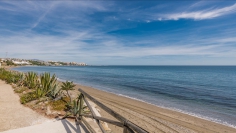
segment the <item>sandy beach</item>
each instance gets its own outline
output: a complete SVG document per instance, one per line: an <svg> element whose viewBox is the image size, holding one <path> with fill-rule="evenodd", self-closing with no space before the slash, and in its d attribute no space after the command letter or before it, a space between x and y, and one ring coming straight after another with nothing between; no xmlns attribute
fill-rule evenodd
<svg viewBox="0 0 236 133"><path fill-rule="evenodd" d="M22 105L19 100L19 96L18 95L14 93L12 86L5 83L4 81L0 80L0 132L12 129L14 129L29 126L42 123L46 121L50 121L51 120L37 113L31 109Z"/></svg>
<svg viewBox="0 0 236 133"><path fill-rule="evenodd" d="M214 132L223 133L235 133L236 129L231 127L216 123L192 116L175 111L170 110L162 108L149 104L121 96L99 90L89 87L81 85L76 85L76 89L80 88L97 99L98 100L106 105L110 108L122 115L129 120L134 123L138 125L149 132L154 133L164 132L177 133L198 133L196 132L205 133L216 133ZM110 125L109 126L114 132L118 133L123 132L121 128ZM111 116L101 109L99 109L102 116L107 118L114 119ZM74 96L78 93L78 91L74 91Z"/></svg>
<svg viewBox="0 0 236 133"><path fill-rule="evenodd" d="M153 105L125 97L117 95L103 91L90 87L77 84L74 91L71 92L74 99L79 95L78 88L80 88L107 106L112 109L126 118L130 121L138 125L149 132L154 133L164 132L175 133L216 133L214 132L223 133L235 133L236 129L234 128L199 118L175 111L158 107ZM15 94L11 86L0 80L0 86L1 90L0 97L0 125L0 131L2 131L31 125L38 122L46 121L47 119L30 109L20 104L19 100L19 96ZM100 110L99 112L101 116L110 119L117 120L111 116L100 108L96 106ZM119 133L123 131L123 129L109 124L109 128L111 128L113 133Z"/></svg>

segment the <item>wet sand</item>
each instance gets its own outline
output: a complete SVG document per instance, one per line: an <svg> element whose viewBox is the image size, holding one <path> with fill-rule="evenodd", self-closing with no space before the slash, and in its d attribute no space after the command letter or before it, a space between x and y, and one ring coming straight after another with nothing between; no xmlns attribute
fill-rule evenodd
<svg viewBox="0 0 236 133"><path fill-rule="evenodd" d="M154 133L164 132L177 133L194 133L198 132L203 133L213 133L217 132L220 133L235 133L236 129L234 128L206 120L185 114L175 111L162 108L149 104L139 101L128 98L103 91L95 89L94 88L81 85L76 85L76 89L80 88L107 106L112 109L126 118L130 121L138 125L149 132ZM122 132L121 128L115 126L109 125L113 132L118 133ZM107 118L114 119L114 118L98 107L102 116ZM79 91L75 90L74 93L74 97L76 97Z"/></svg>

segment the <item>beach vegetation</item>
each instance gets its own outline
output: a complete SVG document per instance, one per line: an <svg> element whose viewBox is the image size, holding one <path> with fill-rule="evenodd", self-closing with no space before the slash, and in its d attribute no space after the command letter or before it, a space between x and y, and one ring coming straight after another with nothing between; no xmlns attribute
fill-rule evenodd
<svg viewBox="0 0 236 133"><path fill-rule="evenodd" d="M60 98L62 93L61 88L57 85L54 87L53 87L49 93L49 96L50 98L55 100Z"/></svg>
<svg viewBox="0 0 236 133"><path fill-rule="evenodd" d="M53 99L57 97L58 95L59 97L60 92L60 88L58 86L56 82L57 82L57 77L56 79L55 73L51 78L50 73L44 73L40 75L40 82L38 83L41 83L37 86L36 90L36 94L38 97L39 98L44 96L48 96L53 98Z"/></svg>
<svg viewBox="0 0 236 133"><path fill-rule="evenodd" d="M23 73L18 73L17 77L18 76L17 86L18 85L19 86L23 86L24 84L25 77Z"/></svg>
<svg viewBox="0 0 236 133"><path fill-rule="evenodd" d="M44 73L40 75L37 75L37 73L33 72L22 73L14 71L7 70L3 68L0 68L0 78L13 86L14 86L14 91L19 94L21 103L33 108L34 108L35 104L31 106L31 101L35 103L37 103L41 110L46 108L44 107L49 105L53 110L59 111L63 111L67 112L65 116L76 116L79 114L83 113L87 113L86 108L87 108L84 104L82 99L82 95L80 95L77 99L73 100L69 92L69 91L74 90L75 84L72 82L68 82L70 81L62 82L60 86L57 80L56 75L50 75L50 73Z"/></svg>
<svg viewBox="0 0 236 133"><path fill-rule="evenodd" d="M21 95L20 100L21 103L24 104L34 100L38 99L38 98L35 92L33 92L35 91L31 92Z"/></svg>
<svg viewBox="0 0 236 133"><path fill-rule="evenodd" d="M24 82L25 86L29 87L29 89L33 89L37 86L38 82L38 78L37 73L33 72L28 72L27 74L26 72L25 79L25 84Z"/></svg>
<svg viewBox="0 0 236 133"><path fill-rule="evenodd" d="M60 111L64 111L66 109L66 105L69 101L70 100L69 97L64 97L60 99L55 101L50 101L49 104L52 108L53 110Z"/></svg>
<svg viewBox="0 0 236 133"><path fill-rule="evenodd" d="M29 89L25 87L21 87L14 90L16 93L22 93L27 91Z"/></svg>
<svg viewBox="0 0 236 133"><path fill-rule="evenodd" d="M82 96L81 94L77 97L78 98L70 102L67 102L66 107L66 115L63 117L69 117L71 116L76 118L79 116L77 115L86 114L92 113L87 109L87 107L88 106L84 105L84 101L82 100Z"/></svg>
<svg viewBox="0 0 236 133"><path fill-rule="evenodd" d="M7 82L5 83L11 84L12 83L17 84L19 82L20 78L20 73L15 72L11 71L7 71L6 69L2 68L0 70L0 79L1 79L5 81Z"/></svg>
<svg viewBox="0 0 236 133"><path fill-rule="evenodd" d="M70 81L65 81L67 82L63 82L61 86L61 89L67 92L67 95L70 99L70 104L72 100L70 95L69 92L70 90L74 90L75 85L76 86L73 82L74 81L68 82Z"/></svg>

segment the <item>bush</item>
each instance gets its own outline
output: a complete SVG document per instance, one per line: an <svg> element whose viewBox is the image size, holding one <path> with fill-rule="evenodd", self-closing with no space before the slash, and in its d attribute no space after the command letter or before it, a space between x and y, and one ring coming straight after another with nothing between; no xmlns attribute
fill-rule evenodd
<svg viewBox="0 0 236 133"><path fill-rule="evenodd" d="M23 105L24 104L37 99L37 97L35 93L36 92L30 92L28 93L24 94L20 97L20 101Z"/></svg>
<svg viewBox="0 0 236 133"><path fill-rule="evenodd" d="M21 81L19 80L23 80L23 74L19 73L20 72L8 71L3 68L0 68L0 79L4 80L7 82L5 83L11 84L12 83L17 84L17 83Z"/></svg>

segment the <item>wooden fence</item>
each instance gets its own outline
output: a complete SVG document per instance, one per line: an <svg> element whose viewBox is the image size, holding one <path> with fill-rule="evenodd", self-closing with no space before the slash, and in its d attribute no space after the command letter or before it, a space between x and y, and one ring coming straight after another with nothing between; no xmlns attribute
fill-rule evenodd
<svg viewBox="0 0 236 133"><path fill-rule="evenodd" d="M137 125L129 121L125 118L119 114L109 108L91 96L85 92L81 89L78 90L81 92L80 99L80 105L82 105L82 102L85 102L91 112L91 115L83 114L80 112L77 119L76 117L76 120L81 120L87 127L92 133L96 133L95 131L84 118L85 117L91 118L95 120L103 133L107 133L106 132L103 127L101 123L101 121L109 123L120 127L123 128L123 133L148 133L148 132ZM97 116L96 115L91 106L87 100L87 98L91 100L93 102L98 106L111 115L118 120L120 121L116 121L105 118Z"/></svg>

